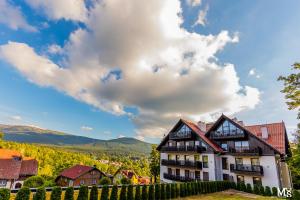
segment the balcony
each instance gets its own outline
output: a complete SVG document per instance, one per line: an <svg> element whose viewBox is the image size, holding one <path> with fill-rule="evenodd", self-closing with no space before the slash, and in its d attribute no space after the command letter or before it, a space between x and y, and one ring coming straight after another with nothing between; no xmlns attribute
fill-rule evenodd
<svg viewBox="0 0 300 200"><path fill-rule="evenodd" d="M171 180L175 181L188 182L196 180L200 180L200 179L188 177L189 176L184 176L174 175L166 173L164 173L163 176L165 179Z"/></svg>
<svg viewBox="0 0 300 200"><path fill-rule="evenodd" d="M245 133L244 131L240 132L233 132L223 133L219 133L215 131L214 131L210 133L210 138L215 139L230 139L245 138Z"/></svg>
<svg viewBox="0 0 300 200"><path fill-rule="evenodd" d="M165 146L161 148L161 151L164 152L182 152L186 153L189 152L193 153L197 152L195 153L200 153L206 151L206 148L201 146Z"/></svg>
<svg viewBox="0 0 300 200"><path fill-rule="evenodd" d="M263 176L264 172L263 171L263 167L260 165L248 165L240 164L234 165L236 164L230 164L230 171L236 173L241 174L252 175L259 176Z"/></svg>
<svg viewBox="0 0 300 200"><path fill-rule="evenodd" d="M247 148L229 148L229 151L228 151L231 155L238 156L258 156L262 155L262 149L258 147L259 148L249 148L251 149Z"/></svg>
<svg viewBox="0 0 300 200"><path fill-rule="evenodd" d="M172 132L169 134L169 138L173 140L180 139L188 139L192 138L192 132L190 131L180 131L176 132Z"/></svg>
<svg viewBox="0 0 300 200"><path fill-rule="evenodd" d="M165 166L169 166L180 167L189 168L202 169L202 162L198 161L189 161L179 160L175 161L177 160L172 160L162 159L161 164Z"/></svg>

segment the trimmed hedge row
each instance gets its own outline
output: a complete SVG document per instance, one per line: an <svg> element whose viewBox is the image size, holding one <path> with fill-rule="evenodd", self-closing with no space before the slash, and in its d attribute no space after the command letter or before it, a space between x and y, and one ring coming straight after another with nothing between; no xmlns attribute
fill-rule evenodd
<svg viewBox="0 0 300 200"><path fill-rule="evenodd" d="M114 185L110 192L109 186L105 185L101 188L100 200L160 200L173 199L181 197L185 197L193 195L204 194L222 191L229 189L235 189L246 192L266 196L277 196L277 188L273 187L273 188L256 185L252 188L251 184L238 183L223 181L215 181L213 182L191 182L183 183L159 184L138 186L128 185L122 185L119 192L118 186ZM98 200L99 189L95 186L92 187L89 195L89 190L87 186L81 186L79 189L79 193L76 200ZM23 187L18 192L15 199L18 200L29 200L30 194L30 189L27 187ZM51 200L62 200L62 189L59 187L53 187L50 197ZM36 190L33 200L45 200L46 194L45 188L41 187ZM74 191L73 187L68 187L65 192L64 197L65 200L74 200ZM0 200L9 200L10 192L8 189L0 189ZM294 190L294 196L298 199L300 195L297 190Z"/></svg>

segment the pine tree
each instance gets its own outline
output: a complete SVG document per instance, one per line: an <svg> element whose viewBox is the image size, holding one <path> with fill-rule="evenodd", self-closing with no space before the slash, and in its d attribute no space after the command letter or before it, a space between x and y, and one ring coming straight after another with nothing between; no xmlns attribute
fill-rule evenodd
<svg viewBox="0 0 300 200"><path fill-rule="evenodd" d="M263 186L259 186L259 194L264 196L265 194L265 190Z"/></svg>
<svg viewBox="0 0 300 200"><path fill-rule="evenodd" d="M166 198L165 184L161 184L161 200L165 200Z"/></svg>
<svg viewBox="0 0 300 200"><path fill-rule="evenodd" d="M247 183L246 190L246 192L250 193L254 192L252 190L251 184L249 183Z"/></svg>
<svg viewBox="0 0 300 200"><path fill-rule="evenodd" d="M160 184L155 184L155 200L160 200L161 195L160 190L161 186L160 188Z"/></svg>
<svg viewBox="0 0 300 200"><path fill-rule="evenodd" d="M74 188L72 187L68 187L65 192L64 199L65 200L74 200Z"/></svg>
<svg viewBox="0 0 300 200"><path fill-rule="evenodd" d="M113 185L112 190L110 196L110 200L118 200L118 189L117 185Z"/></svg>
<svg viewBox="0 0 300 200"><path fill-rule="evenodd" d="M148 186L144 185L142 187L142 200L147 200L148 198L147 187Z"/></svg>
<svg viewBox="0 0 300 200"><path fill-rule="evenodd" d="M121 189L120 196L119 200L127 200L126 193L126 186L124 185L122 185Z"/></svg>
<svg viewBox="0 0 300 200"><path fill-rule="evenodd" d="M172 183L174 184L171 184L171 199L177 198L176 197L176 189L175 191L176 184Z"/></svg>
<svg viewBox="0 0 300 200"><path fill-rule="evenodd" d="M97 186L93 185L90 192L90 196L89 200L98 200L98 190ZM102 190L103 192L103 189Z"/></svg>
<svg viewBox="0 0 300 200"><path fill-rule="evenodd" d="M277 196L278 194L277 189L278 188L274 187L272 189L272 196Z"/></svg>
<svg viewBox="0 0 300 200"><path fill-rule="evenodd" d="M101 198L99 199L104 200L108 200L109 194L109 189L108 185L103 185L101 193Z"/></svg>
<svg viewBox="0 0 300 200"><path fill-rule="evenodd" d="M133 193L133 186L132 185L128 185L127 192L127 200L134 200Z"/></svg>
<svg viewBox="0 0 300 200"><path fill-rule="evenodd" d="M77 199L78 200L88 200L88 186L82 185L81 185L79 189L79 193Z"/></svg>
<svg viewBox="0 0 300 200"><path fill-rule="evenodd" d="M50 198L50 200L61 200L61 196L62 192L61 187L55 186L57 187L53 187L52 190Z"/></svg>
<svg viewBox="0 0 300 200"><path fill-rule="evenodd" d="M46 191L44 187L39 187L34 195L34 196L33 200L45 200L46 198Z"/></svg>
<svg viewBox="0 0 300 200"><path fill-rule="evenodd" d="M18 192L16 197L15 200L29 200L30 198L30 189L27 187L22 187Z"/></svg>
<svg viewBox="0 0 300 200"><path fill-rule="evenodd" d="M10 190L5 188L0 188L0 199L3 200L9 200L10 198ZM0 135L1 136L1 132ZM0 139L1 141L1 138Z"/></svg>
<svg viewBox="0 0 300 200"><path fill-rule="evenodd" d="M154 200L154 187L151 183L151 185L149 185L148 198L148 200Z"/></svg>
<svg viewBox="0 0 300 200"><path fill-rule="evenodd" d="M183 183L182 183L178 186L180 186L180 197L185 197L185 186L184 188L185 184Z"/></svg>
<svg viewBox="0 0 300 200"><path fill-rule="evenodd" d="M260 193L259 186L255 184L254 187L253 191L254 193L255 194L259 195ZM276 193L276 195L277 195L277 194Z"/></svg>
<svg viewBox="0 0 300 200"><path fill-rule="evenodd" d="M170 199L171 197L171 187L170 186L172 185L168 184L166 186L166 199Z"/></svg>
<svg viewBox="0 0 300 200"><path fill-rule="evenodd" d="M137 185L135 189L135 200L142 200L141 197L141 190L139 185Z"/></svg>
<svg viewBox="0 0 300 200"><path fill-rule="evenodd" d="M272 195L271 190L269 186L266 186L265 189L265 196L271 196Z"/></svg>

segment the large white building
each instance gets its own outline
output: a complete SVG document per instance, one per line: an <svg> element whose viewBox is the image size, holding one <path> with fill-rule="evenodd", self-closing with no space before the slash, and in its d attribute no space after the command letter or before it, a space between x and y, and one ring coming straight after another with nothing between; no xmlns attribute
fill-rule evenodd
<svg viewBox="0 0 300 200"><path fill-rule="evenodd" d="M273 187L292 187L290 173L284 158L290 155L290 149L285 126L283 122L277 123L246 126L242 122L235 119L231 119L223 115L214 123L205 124L204 122L193 123L182 119L181 118L157 148L160 152L161 156L160 177L162 182L172 183L171 182L199 180L207 181L220 180L227 180L247 183Z"/></svg>

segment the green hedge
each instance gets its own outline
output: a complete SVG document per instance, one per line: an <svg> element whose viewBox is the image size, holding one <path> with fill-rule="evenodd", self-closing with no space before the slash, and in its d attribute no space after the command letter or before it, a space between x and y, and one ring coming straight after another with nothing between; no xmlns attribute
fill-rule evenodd
<svg viewBox="0 0 300 200"><path fill-rule="evenodd" d="M31 188L35 188L43 186L45 182L44 178L40 176L32 176L28 178L24 181L24 186Z"/></svg>
<svg viewBox="0 0 300 200"><path fill-rule="evenodd" d="M90 197L89 200L98 200L98 190L97 186L93 185L95 186L92 186L90 193ZM107 198L108 200L108 197Z"/></svg>
<svg viewBox="0 0 300 200"><path fill-rule="evenodd" d="M53 187L50 198L50 200L61 200L61 196L62 192L61 187L55 186L57 187Z"/></svg>
<svg viewBox="0 0 300 200"><path fill-rule="evenodd" d="M129 185L127 189L127 200L134 200L133 191L133 186L131 185Z"/></svg>
<svg viewBox="0 0 300 200"><path fill-rule="evenodd" d="M160 200L161 195L160 184L155 184L155 200Z"/></svg>
<svg viewBox="0 0 300 200"><path fill-rule="evenodd" d="M147 186L145 185L143 185L142 190L142 200L147 200L148 199Z"/></svg>
<svg viewBox="0 0 300 200"><path fill-rule="evenodd" d="M27 187L22 187L18 192L16 196L15 200L29 200L30 198L30 193L31 193L29 188Z"/></svg>
<svg viewBox="0 0 300 200"><path fill-rule="evenodd" d="M40 187L38 188L37 189L37 190L33 197L33 200L45 200L46 198L46 191L44 187Z"/></svg>
<svg viewBox="0 0 300 200"><path fill-rule="evenodd" d="M119 200L126 200L126 193L127 189L126 185L122 185L120 195Z"/></svg>
<svg viewBox="0 0 300 200"><path fill-rule="evenodd" d="M1 188L0 191L0 199L3 200L9 200L10 198L10 190L5 188Z"/></svg>
<svg viewBox="0 0 300 200"><path fill-rule="evenodd" d="M102 188L101 194L101 198L99 199L104 200L108 200L109 198L109 187L106 185L105 184ZM96 200L99 198L94 199Z"/></svg>
<svg viewBox="0 0 300 200"><path fill-rule="evenodd" d="M81 185L79 189L79 193L77 199L78 200L88 200L88 186L82 185Z"/></svg>
<svg viewBox="0 0 300 200"><path fill-rule="evenodd" d="M68 187L65 192L64 199L65 200L74 200L74 188L72 187Z"/></svg>
<svg viewBox="0 0 300 200"><path fill-rule="evenodd" d="M110 196L110 200L118 200L118 189L117 185L114 185L112 188ZM139 198L138 200L140 200Z"/></svg>
<svg viewBox="0 0 300 200"><path fill-rule="evenodd" d="M138 184L135 189L135 200L142 200L141 197L141 188Z"/></svg>
<svg viewBox="0 0 300 200"><path fill-rule="evenodd" d="M151 183L151 185L149 185L148 198L148 200L155 200L154 196L155 197L154 191L154 187Z"/></svg>

